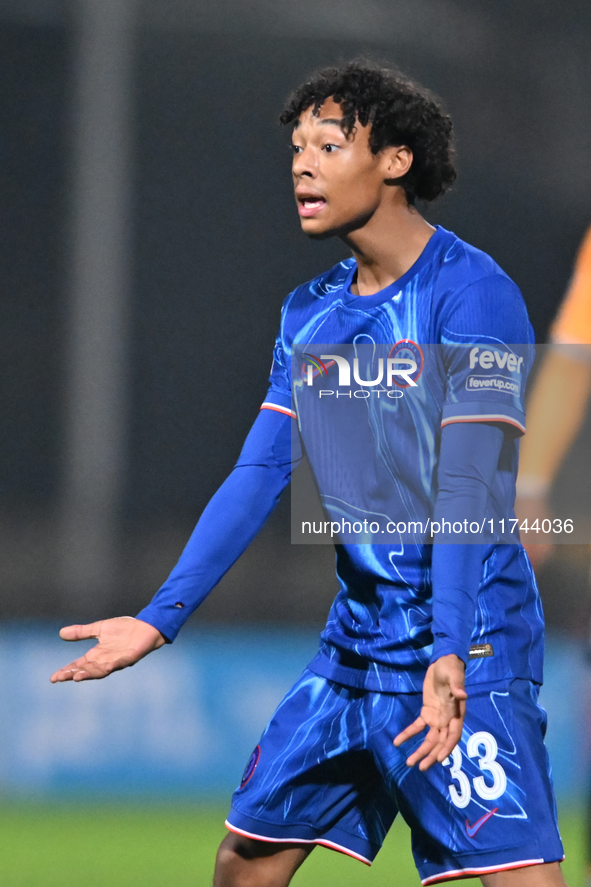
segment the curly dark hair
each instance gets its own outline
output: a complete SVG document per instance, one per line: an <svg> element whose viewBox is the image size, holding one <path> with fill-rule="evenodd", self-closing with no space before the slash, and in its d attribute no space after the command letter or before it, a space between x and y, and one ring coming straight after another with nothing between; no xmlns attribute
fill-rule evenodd
<svg viewBox="0 0 591 887"><path fill-rule="evenodd" d="M292 123L308 108L313 107L313 113L317 114L323 102L331 96L341 106L345 133L352 133L358 120L361 125L371 124L369 143L372 152L377 153L388 145L406 145L413 151L413 160L410 171L398 181L404 189L409 204L414 204L416 199L431 201L447 190L456 179L451 118L444 112L439 98L395 69L386 68L366 59L356 59L341 67L327 67L317 71L291 94L279 118L281 125Z"/></svg>

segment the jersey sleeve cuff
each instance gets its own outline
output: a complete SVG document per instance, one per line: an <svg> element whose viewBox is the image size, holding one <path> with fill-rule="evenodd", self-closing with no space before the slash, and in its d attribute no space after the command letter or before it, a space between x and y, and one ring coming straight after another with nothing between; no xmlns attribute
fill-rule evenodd
<svg viewBox="0 0 591 887"><path fill-rule="evenodd" d="M500 402L486 402L478 401L448 404L444 405L442 414L441 427L454 423L473 422L499 422L507 424L512 427L520 434L526 433L525 415L522 410Z"/></svg>
<svg viewBox="0 0 591 887"><path fill-rule="evenodd" d="M454 654L467 665L469 658L469 645L465 645L446 636L435 636L430 661L430 665L444 656Z"/></svg>
<svg viewBox="0 0 591 887"><path fill-rule="evenodd" d="M185 608L177 608L172 605L156 606L151 603L137 614L136 618L156 628L165 638L168 643L172 643L175 639L187 618L189 614L185 615Z"/></svg>

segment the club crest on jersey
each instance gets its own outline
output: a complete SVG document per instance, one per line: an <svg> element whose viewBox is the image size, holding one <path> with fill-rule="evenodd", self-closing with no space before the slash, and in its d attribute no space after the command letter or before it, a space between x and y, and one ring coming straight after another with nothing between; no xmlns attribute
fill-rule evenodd
<svg viewBox="0 0 591 887"><path fill-rule="evenodd" d="M247 764L242 777L240 785L242 789L249 781L252 777L259 761L261 752L260 746L257 745L250 758Z"/></svg>
<svg viewBox="0 0 591 887"><path fill-rule="evenodd" d="M403 380L393 378L392 380L395 385L403 388L416 385L418 379L421 375L424 367L424 355L420 346L410 339L404 339L394 344L388 356L389 360L394 360L398 362L406 361L409 368L408 377Z"/></svg>

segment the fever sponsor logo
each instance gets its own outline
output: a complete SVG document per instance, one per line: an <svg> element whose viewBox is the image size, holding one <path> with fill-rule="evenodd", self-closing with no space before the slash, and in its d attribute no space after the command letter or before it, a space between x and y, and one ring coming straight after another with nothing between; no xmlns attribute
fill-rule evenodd
<svg viewBox="0 0 591 887"><path fill-rule="evenodd" d="M519 396L521 388L521 381L506 376L498 375L487 376L483 375L470 375L466 380L465 386L467 390L482 390L503 391L514 395Z"/></svg>
<svg viewBox="0 0 591 887"><path fill-rule="evenodd" d="M496 367L521 374L522 370L523 356L519 357L513 353L496 349L485 349L475 346L469 351L469 368L473 369L478 366L483 369L490 369Z"/></svg>

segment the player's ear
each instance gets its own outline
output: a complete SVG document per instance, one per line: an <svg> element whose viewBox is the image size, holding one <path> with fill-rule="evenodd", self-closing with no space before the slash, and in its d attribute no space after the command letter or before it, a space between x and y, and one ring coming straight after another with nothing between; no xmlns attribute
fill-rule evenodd
<svg viewBox="0 0 591 887"><path fill-rule="evenodd" d="M403 145L399 146L389 146L384 149L384 174L385 180L392 183L406 175L412 164L413 158L413 154L411 150L408 146Z"/></svg>

